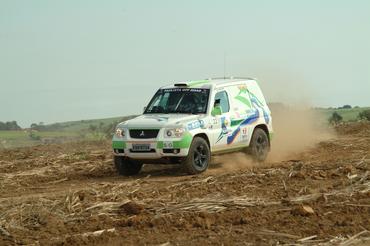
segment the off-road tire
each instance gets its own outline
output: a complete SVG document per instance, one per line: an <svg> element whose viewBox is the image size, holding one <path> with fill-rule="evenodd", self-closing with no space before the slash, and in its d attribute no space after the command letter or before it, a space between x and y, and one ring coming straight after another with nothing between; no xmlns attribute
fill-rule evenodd
<svg viewBox="0 0 370 246"><path fill-rule="evenodd" d="M114 163L117 170L120 175L127 176L135 175L139 173L143 165L142 163L125 157L119 156L114 156Z"/></svg>
<svg viewBox="0 0 370 246"><path fill-rule="evenodd" d="M182 164L185 171L189 174L197 174L205 171L208 167L210 161L210 157L211 155L209 146L205 139L204 139L200 137L195 137L192 142L190 147L188 155Z"/></svg>
<svg viewBox="0 0 370 246"><path fill-rule="evenodd" d="M248 150L251 155L255 161L262 162L267 158L268 153L270 150L270 146L269 139L266 133L263 129L259 128L255 128L252 137Z"/></svg>

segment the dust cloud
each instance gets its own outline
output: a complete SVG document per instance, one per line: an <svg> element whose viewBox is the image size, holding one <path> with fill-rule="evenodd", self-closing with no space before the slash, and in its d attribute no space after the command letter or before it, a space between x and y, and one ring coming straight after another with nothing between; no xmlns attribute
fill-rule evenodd
<svg viewBox="0 0 370 246"><path fill-rule="evenodd" d="M274 162L286 160L308 149L313 147L320 142L335 137L335 133L328 128L324 115L323 115L316 111L307 107L290 107L279 104L271 104L272 118L274 132L271 143L271 151L269 154L267 161L270 162Z"/></svg>
<svg viewBox="0 0 370 246"><path fill-rule="evenodd" d="M274 103L269 105L272 112L272 119L274 132L271 142L271 150L264 164L256 162L248 155L244 153L235 153L219 156L215 156L210 167L214 169L214 172L221 171L234 171L251 169L255 167L264 167L273 166L274 163L297 158L297 155L308 150L318 144L318 143L335 137L334 132L328 128L324 115L306 106L300 106L294 107L290 106L286 106L280 103Z"/></svg>
<svg viewBox="0 0 370 246"><path fill-rule="evenodd" d="M237 153L232 153L213 157L212 160L210 167L210 173L227 172L242 170L252 169L256 164L250 156L244 153L240 152L235 152Z"/></svg>

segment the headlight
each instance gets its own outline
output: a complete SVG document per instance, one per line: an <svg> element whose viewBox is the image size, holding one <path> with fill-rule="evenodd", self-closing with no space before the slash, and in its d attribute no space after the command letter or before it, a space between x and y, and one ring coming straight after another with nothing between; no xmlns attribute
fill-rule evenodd
<svg viewBox="0 0 370 246"><path fill-rule="evenodd" d="M175 128L173 129L165 129L164 135L166 135L163 137L168 138L178 138L182 137L185 131L185 129L183 128Z"/></svg>
<svg viewBox="0 0 370 246"><path fill-rule="evenodd" d="M124 137L125 136L125 132L124 129L118 128L117 127L115 134L117 137Z"/></svg>

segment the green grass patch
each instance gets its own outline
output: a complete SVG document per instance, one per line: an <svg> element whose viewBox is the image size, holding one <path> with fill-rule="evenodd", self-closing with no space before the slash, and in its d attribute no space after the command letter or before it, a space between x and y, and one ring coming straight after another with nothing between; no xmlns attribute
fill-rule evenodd
<svg viewBox="0 0 370 246"><path fill-rule="evenodd" d="M359 107L361 108L342 109L315 109L322 113L326 119L329 119L331 115L335 112L336 112L342 116L343 117L343 121L346 122L357 121L359 113L365 110L366 110L370 109L370 107Z"/></svg>
<svg viewBox="0 0 370 246"><path fill-rule="evenodd" d="M112 124L126 120L131 118L134 116L127 116L123 117L116 117L101 119L97 119L85 120L75 121L63 122L51 124L49 124L45 126L48 130L59 131L66 131L75 132L88 130L90 126L97 126L95 127L104 126L102 127Z"/></svg>
<svg viewBox="0 0 370 246"><path fill-rule="evenodd" d="M47 131L45 132L41 131L39 132L35 132L34 134L41 137L41 138L70 137L74 137L78 136L78 132L74 132L54 131ZM4 140L5 139L10 139L8 140L15 139L21 139L30 138L29 135L30 134L26 131L0 131L0 139Z"/></svg>
<svg viewBox="0 0 370 246"><path fill-rule="evenodd" d="M24 131L0 131L0 140L11 139L20 139L26 137L28 137L28 133L27 133Z"/></svg>
<svg viewBox="0 0 370 246"><path fill-rule="evenodd" d="M42 144L45 139L53 140L60 139L69 139L71 140L80 138L79 132L58 132L54 131L38 132L34 132L33 135L38 137L39 139L31 138L29 132L25 131L0 131L0 148L8 148L28 146L32 146Z"/></svg>

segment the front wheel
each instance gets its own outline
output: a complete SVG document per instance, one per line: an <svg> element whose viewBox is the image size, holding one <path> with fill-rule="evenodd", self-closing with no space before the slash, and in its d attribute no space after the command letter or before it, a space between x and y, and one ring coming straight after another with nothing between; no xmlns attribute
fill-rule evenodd
<svg viewBox="0 0 370 246"><path fill-rule="evenodd" d="M141 169L143 164L142 163L125 157L119 156L114 156L114 163L117 170L120 175L128 176L135 175L139 173Z"/></svg>
<svg viewBox="0 0 370 246"><path fill-rule="evenodd" d="M249 151L252 156L256 161L263 162L267 157L270 147L268 136L264 130L260 128L256 128L253 133L249 149Z"/></svg>
<svg viewBox="0 0 370 246"><path fill-rule="evenodd" d="M186 172L190 174L197 174L205 171L208 167L210 160L210 149L206 140L200 137L195 137L192 142L191 146L190 146L188 155L183 164L183 166Z"/></svg>

